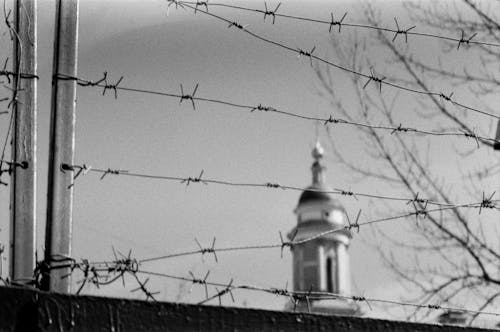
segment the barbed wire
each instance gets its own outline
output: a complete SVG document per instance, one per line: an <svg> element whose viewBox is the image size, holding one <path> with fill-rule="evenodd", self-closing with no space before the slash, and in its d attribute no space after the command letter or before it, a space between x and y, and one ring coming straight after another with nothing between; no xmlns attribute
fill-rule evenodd
<svg viewBox="0 0 500 332"><path fill-rule="evenodd" d="M438 212L441 213L445 211L468 206L450 207L441 207L434 209L427 209L426 205L418 207L414 205L414 211L402 214L375 219L363 222L359 222L361 210L357 214L355 221L351 221L346 211L344 213L346 217L347 225L343 226L338 224L336 228L331 224L332 228L304 238L295 240L300 229L297 227L288 235L289 241L284 240L282 233L278 232L280 241L275 243L267 244L245 245L222 247L216 247L216 237L213 238L210 246L203 246L196 237L194 240L198 249L177 252L138 259L134 259L133 263L138 266L145 263L181 257L197 255L201 255L202 259L207 254L213 255L215 263L219 263L217 253L270 249L280 249L280 257L283 258L283 252L285 248L292 248L298 245L302 245L320 238L337 233L345 234L349 236L352 235L351 230L356 229L358 233L361 227L383 222L414 217L416 222L419 222L419 218L424 219L430 214ZM115 261L101 261L92 263L93 266L107 267L113 264L118 259L114 248L113 253L115 257ZM120 254L123 258L127 256L130 262L131 252L127 255Z"/></svg>
<svg viewBox="0 0 500 332"><path fill-rule="evenodd" d="M206 278L202 279L174 275L152 271L138 269L137 273L189 282L195 285L207 285L217 287L224 287L223 291L218 291L212 296L207 298L198 304L202 304L219 297L219 305L222 296L229 293L233 290L244 290L261 292L289 298L294 305L294 311L300 302L307 304L308 311L311 312L310 301L319 300L335 299L348 300L355 302L365 302L371 310L372 308L370 303L377 303L404 306L423 309L449 311L455 311L467 313L483 315L500 316L500 312L486 311L444 306L439 304L427 303L416 303L376 298L368 297L364 296L348 295L331 292L310 290L308 291L298 291L288 290L287 287L283 288L269 288L245 284L235 284L232 278L229 283L215 282L207 281ZM234 303L234 296L231 294L233 301Z"/></svg>
<svg viewBox="0 0 500 332"><path fill-rule="evenodd" d="M150 291L147 286L150 277L159 277L191 283L192 287L198 285L204 288L205 299L197 303L199 306L215 299L219 299L219 305L222 305L222 298L228 294L234 303L234 290L261 292L287 298L293 305L293 311L296 311L298 305L307 304L307 310L311 313L311 301L333 299L364 303L372 310L372 303L395 305L421 309L464 312L479 315L500 316L499 312L445 306L440 304L427 302L421 303L416 303L345 294L316 290L311 287L309 291L288 290L288 283L284 288L274 287L265 287L247 284L236 284L232 277L228 283L207 280L211 271L206 272L204 277L198 278L189 270L189 276L182 276L141 269L140 262L131 256L131 250L126 256L113 250L115 259L105 264L99 263L95 264L86 259L77 260L71 257L61 256L52 257L49 261L38 262L35 269L33 282L36 286L44 274L56 269L70 269L70 274L63 278L67 277L80 270L84 278L79 281L80 287L75 294L80 294L86 284L92 284L98 288L111 284L120 280L125 288L125 276L131 276L138 286L130 291L133 292L140 291L145 295L146 299L156 301L155 297L159 292ZM210 296L209 285L215 289L215 293ZM139 275L149 276L142 281Z"/></svg>
<svg viewBox="0 0 500 332"><path fill-rule="evenodd" d="M284 240L281 232L279 232L279 238L280 242L268 244L254 245L248 245L224 247L215 248L215 242L216 238L214 237L211 247L202 247L196 238L195 240L199 249L177 252L163 255L144 258L137 261L141 263L151 262L180 257L196 255L204 255L207 253L212 253L216 262L218 262L216 253L253 250L274 249L280 249L281 258L283 255L283 251L286 247L291 248L297 245L301 245L332 234L349 232L354 229L359 233L361 227L389 221L408 218L414 216L417 223L421 219L426 218L428 214L447 211L453 209L466 207L467 206L451 207L442 207L434 209L428 209L425 207L416 207L414 211L398 215L379 218L363 222L359 222L361 211L360 209L354 221L351 221L348 214L344 211L347 220L347 225L334 228L321 232L299 240L295 240L298 233L299 229L295 228L293 232L289 234L289 241Z"/></svg>
<svg viewBox="0 0 500 332"><path fill-rule="evenodd" d="M253 37L266 43L286 50L295 54L300 57L301 55L317 61L340 70L346 72L365 78L367 81L364 86L365 89L372 81L376 84L381 93L383 85L388 86L403 91L420 95L425 95L437 97L444 101L466 110L495 118L500 120L500 115L494 114L462 103L453 98L454 92L445 93L444 91L439 92L435 91L427 91L409 87L390 81L388 76L375 75L373 69L368 74L343 66L308 52L301 48L294 48L279 41L273 40L251 31L245 26L237 22L218 15L193 6L187 3L177 0L167 0L170 5L174 4L178 7L186 7L195 10L211 17L215 18L228 24L228 28L235 27L239 30ZM466 44L472 42L469 40L463 40L460 42Z"/></svg>
<svg viewBox="0 0 500 332"><path fill-rule="evenodd" d="M408 218L414 216L417 223L420 219L424 219L430 214L438 212L441 213L448 210L459 208L468 207L467 205L455 207L441 207L434 209L428 209L426 205L417 206L413 205L414 211L392 216L379 218L363 222L359 222L360 217L362 210L359 211L354 221L351 220L347 212L343 211L346 217L347 224L343 226L341 225L331 225L332 228L301 239L296 239L299 230L298 226L288 235L289 241L285 240L281 232L278 232L279 238L279 242L267 244L244 245L221 247L216 247L216 237L213 238L210 246L203 246L196 237L194 240L198 249L177 252L138 259L132 259L130 250L127 256L113 250L114 260L106 261L95 261L91 263L83 259L82 263L86 267L76 266L81 270L86 271L87 276L91 266L101 268L109 269L110 266L115 266L117 261L119 261L126 265L131 263L137 269L139 265L146 263L181 257L197 255L201 255L202 261L206 254L213 255L215 263L219 262L217 253L270 249L279 249L281 259L283 255L284 248L292 248L298 245L302 245L335 233L340 233L348 236L352 236L351 230L356 229L358 233L362 227L388 221ZM67 258L58 256L51 261L58 267L61 259L65 264L62 268L70 268ZM42 273L45 267L41 266L35 275ZM122 261L126 259L127 264ZM119 255L122 259L117 259ZM73 260L69 263L74 264ZM482 208L488 208L486 205ZM118 271L123 271L119 268Z"/></svg>
<svg viewBox="0 0 500 332"><path fill-rule="evenodd" d="M6 77L9 84L11 83L13 78L18 77L22 79L39 79L39 76L35 74L26 73L22 73L22 72L18 73L11 71L7 69L9 58L6 58L3 68L0 71L0 77Z"/></svg>
<svg viewBox="0 0 500 332"><path fill-rule="evenodd" d="M453 208L460 207L465 207L479 209L488 208L499 210L500 208L496 205L500 200L493 200L495 193L494 191L490 196L484 194L481 201L463 204L455 204L447 202L441 202L430 199L419 197L418 193L413 197L401 197L373 194L341 189L325 190L312 187L301 187L289 185L285 185L274 182L266 182L262 183L252 182L239 182L222 179L212 179L204 177L203 169L198 176L194 177L189 176L185 177L166 175L158 175L134 172L125 169L105 168L95 168L86 163L79 165L71 165L63 163L60 168L63 172L68 171L75 172L73 178L73 182L70 186L74 186L76 179L85 174L90 172L102 174L100 178L102 180L108 175L120 175L139 178L161 180L177 182L189 186L190 184L199 183L206 185L211 184L226 186L257 188L266 188L288 190L298 191L302 192L304 191L353 197L355 200L358 197L405 202L406 204L415 203Z"/></svg>
<svg viewBox="0 0 500 332"><path fill-rule="evenodd" d="M457 50L462 45L478 45L496 47L500 47L500 43L472 40L478 34L473 32L470 36L466 36L464 30L459 29L460 34L460 38L456 37L447 36L431 33L427 33L412 31L417 26L413 26L404 29L400 27L399 23L396 17L394 19L396 29L372 25L343 22L349 13L346 11L340 19L335 20L333 12L330 12L330 18L326 20L282 13L277 12L280 7L281 3L280 1L274 10L269 10L265 1L264 5L264 9L253 8L223 3L204 1L185 1L181 0L177 1L167 0L167 2L182 5L187 4L195 6L196 12L199 6L203 6L207 12L210 7L222 7L264 15L264 22L267 16L272 16L272 24L274 24L276 17L299 21L309 22L324 25L328 27L328 32L331 32L333 27L338 27L339 34L342 27L357 28L382 31L394 34L392 42L400 35L405 37L405 42L408 43L408 35L443 40L457 43Z"/></svg>
<svg viewBox="0 0 500 332"><path fill-rule="evenodd" d="M107 72L104 72L102 78L95 81L63 74L56 75L55 79L66 80L75 80L79 86L86 87L95 87L103 89L103 96L107 90L114 90L115 99L117 96L117 91L124 91L155 95L179 99L179 105L185 100L190 100L193 110L197 110L195 102L204 102L228 106L236 108L249 110L251 112L257 111L278 114L284 116L301 120L320 122L326 125L344 125L362 128L368 128L390 132L390 134L401 133L424 135L442 137L449 136L473 138L478 147L480 142L500 143L499 139L478 135L473 132L457 131L436 131L420 129L403 125L401 123L397 126L389 125L385 124L381 125L375 125L347 120L330 115L329 117L315 117L277 109L271 106L265 106L261 103L253 105L244 104L220 99L197 97L195 95L199 87L198 83L191 94L185 94L183 85L180 83L180 93L165 92L128 87L118 86L123 81L123 76L114 84L107 82Z"/></svg>

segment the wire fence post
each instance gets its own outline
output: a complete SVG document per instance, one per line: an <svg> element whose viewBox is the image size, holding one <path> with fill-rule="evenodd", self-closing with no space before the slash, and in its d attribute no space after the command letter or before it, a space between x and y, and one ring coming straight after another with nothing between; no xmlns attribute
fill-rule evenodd
<svg viewBox="0 0 500 332"><path fill-rule="evenodd" d="M58 0L56 4L55 37L54 45L50 141L49 154L46 233L45 244L45 261L49 263L55 257L69 257L71 253L72 213L73 193L72 178L73 174L69 171L64 171L61 167L62 163L73 164L75 140L74 129L75 125L76 91L76 80L58 80L58 75L63 74L73 76L77 76L78 16L79 0ZM51 271L43 277L41 288L45 290L67 293L70 291L70 278L65 276L71 274L68 267Z"/></svg>
<svg viewBox="0 0 500 332"><path fill-rule="evenodd" d="M11 216L10 239L11 243L10 264L10 276L13 281L20 283L26 283L32 280L35 263L36 219L36 151L37 87L36 73L37 69L36 55L37 49L37 12L37 0L15 0L14 5L14 30L16 35L13 39L13 100L12 109L14 120L13 124L11 156L12 160L11 169Z"/></svg>

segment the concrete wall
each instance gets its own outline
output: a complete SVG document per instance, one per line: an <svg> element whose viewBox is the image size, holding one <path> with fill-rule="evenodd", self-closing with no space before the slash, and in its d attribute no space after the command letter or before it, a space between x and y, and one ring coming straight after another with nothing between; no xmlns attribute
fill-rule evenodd
<svg viewBox="0 0 500 332"><path fill-rule="evenodd" d="M104 331L109 332L146 331L150 332L159 331L321 331L350 332L366 331L389 332L447 332L454 331L471 332L488 331L483 329L398 322L360 318L292 313L211 306L188 305L171 303L157 303L85 296L64 295L17 288L0 287L0 331L76 331Z"/></svg>

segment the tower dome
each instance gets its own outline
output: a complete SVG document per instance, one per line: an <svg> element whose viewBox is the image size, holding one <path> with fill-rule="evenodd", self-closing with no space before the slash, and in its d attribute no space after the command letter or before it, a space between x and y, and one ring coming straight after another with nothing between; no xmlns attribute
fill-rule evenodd
<svg viewBox="0 0 500 332"><path fill-rule="evenodd" d="M322 164L322 159L324 155L324 150L318 139L311 153L314 160L311 167L312 175L312 184L305 189L300 196L297 207L295 211L299 218L299 223L309 220L320 220L325 221L336 226L345 226L344 209L341 203L332 196L332 189L326 183L325 175L326 167Z"/></svg>

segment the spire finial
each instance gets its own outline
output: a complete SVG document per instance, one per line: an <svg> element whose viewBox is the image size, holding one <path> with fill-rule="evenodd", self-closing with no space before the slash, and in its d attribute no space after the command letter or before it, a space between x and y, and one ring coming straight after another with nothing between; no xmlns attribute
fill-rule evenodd
<svg viewBox="0 0 500 332"><path fill-rule="evenodd" d="M322 158L324 154L324 150L319 140L319 138L317 138L316 143L312 151L312 155L315 160L318 160Z"/></svg>
<svg viewBox="0 0 500 332"><path fill-rule="evenodd" d="M324 172L325 168L321 163L321 159L323 158L324 153L324 149L321 144L318 137L317 137L315 146L314 147L312 151L312 156L314 159L314 161L311 168L312 172L313 185L320 185L325 183L325 176Z"/></svg>

